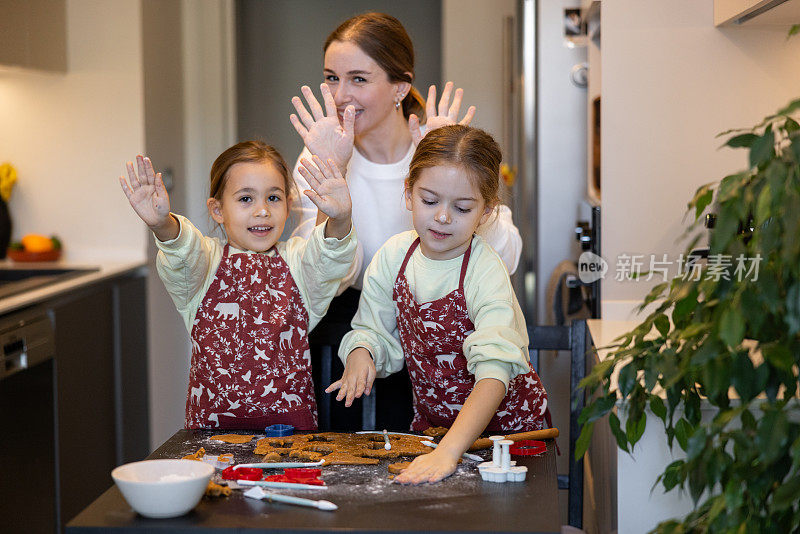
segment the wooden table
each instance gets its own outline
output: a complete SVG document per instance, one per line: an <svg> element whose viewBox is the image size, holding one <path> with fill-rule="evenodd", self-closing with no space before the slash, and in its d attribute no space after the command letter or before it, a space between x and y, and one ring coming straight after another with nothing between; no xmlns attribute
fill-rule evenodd
<svg viewBox="0 0 800 534"><path fill-rule="evenodd" d="M253 531L274 532L314 532L340 530L394 532L560 532L554 442L548 439L548 452L538 457L512 457L520 464L529 468L525 483L499 483L482 482L474 462L463 462L453 476L434 485L404 486L390 483L386 467L388 460L372 466L332 466L321 468L329 489L320 491L277 490L288 494L332 501L340 507L337 511L329 512L303 507L255 500L244 497L240 491L220 500L204 500L189 514L174 519L149 519L138 515L128 505L114 485L67 524L67 534L81 534L111 531L115 533L142 533L173 531L216 534ZM253 453L255 440L248 444L234 445L208 440L216 431L180 430L147 458L179 458L204 446L207 454L233 453L237 463L259 461ZM490 459L491 451L482 451L484 456Z"/></svg>

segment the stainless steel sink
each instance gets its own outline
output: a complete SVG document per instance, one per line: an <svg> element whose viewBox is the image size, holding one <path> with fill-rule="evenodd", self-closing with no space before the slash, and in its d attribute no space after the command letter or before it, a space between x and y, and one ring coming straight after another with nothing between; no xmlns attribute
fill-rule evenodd
<svg viewBox="0 0 800 534"><path fill-rule="evenodd" d="M99 270L95 268L79 268L29 267L0 267L0 298L16 295L31 290L47 286Z"/></svg>

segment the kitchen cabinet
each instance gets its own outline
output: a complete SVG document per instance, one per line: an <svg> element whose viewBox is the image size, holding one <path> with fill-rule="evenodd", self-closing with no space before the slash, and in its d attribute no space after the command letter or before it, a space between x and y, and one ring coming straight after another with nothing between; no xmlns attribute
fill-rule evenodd
<svg viewBox="0 0 800 534"><path fill-rule="evenodd" d="M789 28L792 24L800 24L800 0L714 0L714 26L746 25L748 27L761 27L776 26Z"/></svg>
<svg viewBox="0 0 800 534"><path fill-rule="evenodd" d="M0 399L6 400L3 410L12 402L26 402L17 411L31 415L7 421L10 410L4 417L4 428L17 437L12 441L2 437L3 454L17 454L36 465L29 475L36 479L37 489L4 495L0 503L0 513L4 518L4 526L15 532L62 532L65 524L109 487L111 470L119 464L142 459L149 454L149 430L147 376L146 277L140 268L83 283L74 278L70 289L40 300L33 305L0 316L0 322L25 316L34 310L48 318L54 343L52 358L46 364L39 364L0 382ZM38 397L22 396L15 382L36 376L37 383L49 380ZM39 442L46 441L37 437L49 429L49 447L31 449L31 435ZM42 512L35 512L29 504L35 502Z"/></svg>
<svg viewBox="0 0 800 534"><path fill-rule="evenodd" d="M111 470L119 464L142 459L149 453L146 347L145 277L133 275L117 278L71 292L51 303L55 329L57 394L60 522L64 524L108 488Z"/></svg>
<svg viewBox="0 0 800 534"><path fill-rule="evenodd" d="M4 65L60 72L67 72L67 45L66 0L27 0L22 2L0 2L0 65Z"/></svg>
<svg viewBox="0 0 800 534"><path fill-rule="evenodd" d="M54 348L51 322L44 308L34 307L25 311L4 316L0 321L0 452L0 514L3 518L1 530L11 532L52 532L56 523L56 467L54 413Z"/></svg>

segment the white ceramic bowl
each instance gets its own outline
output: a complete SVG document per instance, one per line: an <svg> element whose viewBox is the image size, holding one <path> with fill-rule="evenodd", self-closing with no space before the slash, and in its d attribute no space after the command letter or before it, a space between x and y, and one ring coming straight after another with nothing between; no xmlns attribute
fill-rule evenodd
<svg viewBox="0 0 800 534"><path fill-rule="evenodd" d="M111 475L129 505L137 512L145 517L158 518L176 517L191 511L199 502L214 471L213 466L200 461L162 459L164 460L148 460L125 464L114 469Z"/></svg>

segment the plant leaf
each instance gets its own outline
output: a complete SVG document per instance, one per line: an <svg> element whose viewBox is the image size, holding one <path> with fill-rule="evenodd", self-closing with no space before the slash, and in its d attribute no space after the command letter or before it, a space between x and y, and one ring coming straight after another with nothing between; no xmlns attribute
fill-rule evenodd
<svg viewBox="0 0 800 534"><path fill-rule="evenodd" d="M653 413L657 416L666 424L666 413L667 415L666 407L663 401L659 396L655 395L650 395L650 408Z"/></svg>
<svg viewBox="0 0 800 534"><path fill-rule="evenodd" d="M787 438L788 424L786 418L786 414L775 407L766 412L762 419L759 422L758 430L756 436L756 445L760 452L760 457L767 462L773 461L781 452Z"/></svg>
<svg viewBox="0 0 800 534"><path fill-rule="evenodd" d="M696 428L689 438L686 451L687 453L687 457L690 461L699 457L706 447L707 439L706 429L701 426Z"/></svg>
<svg viewBox="0 0 800 534"><path fill-rule="evenodd" d="M690 493L695 504L696 505L700 497L707 486L707 482L705 470L700 465L696 465L689 471L689 485Z"/></svg>
<svg viewBox="0 0 800 534"><path fill-rule="evenodd" d="M732 148L751 147L753 144L759 137L758 135L751 133L745 133L729 138L723 146L728 146Z"/></svg>
<svg viewBox="0 0 800 534"><path fill-rule="evenodd" d="M759 194L757 202L755 215L757 224L762 224L768 220L771 216L772 198L772 192L769 183L764 186Z"/></svg>
<svg viewBox="0 0 800 534"><path fill-rule="evenodd" d="M620 421L617 415L613 411L609 415L609 425L612 432L615 438L620 449L624 450L625 452L629 452L627 444L627 438L625 433L621 430Z"/></svg>
<svg viewBox="0 0 800 534"><path fill-rule="evenodd" d="M681 482L681 472L685 462L682 460L678 460L669 464L664 472L662 480L665 491L669 491Z"/></svg>
<svg viewBox="0 0 800 534"><path fill-rule="evenodd" d="M776 115L783 115L787 116L792 114L796 110L800 109L800 99L796 99L783 108L778 111Z"/></svg>
<svg viewBox="0 0 800 534"><path fill-rule="evenodd" d="M796 163L800 163L800 135L795 135L792 140L790 146L791 152Z"/></svg>
<svg viewBox="0 0 800 534"><path fill-rule="evenodd" d="M655 317L654 321L654 325L661 335L666 337L668 335L670 328L670 322L668 317L664 314L660 314Z"/></svg>
<svg viewBox="0 0 800 534"><path fill-rule="evenodd" d="M774 132L768 127L764 134L753 142L750 148L750 154L749 158L751 167L757 167L773 158L775 154L774 148L775 142Z"/></svg>
<svg viewBox="0 0 800 534"><path fill-rule="evenodd" d="M800 499L800 475L795 474L795 476L789 478L789 480L785 481L778 487L773 496L772 509L779 511L784 510L794 506Z"/></svg>
<svg viewBox="0 0 800 534"><path fill-rule="evenodd" d="M773 344L762 345L762 354L767 361L778 369L787 370L791 370L794 360L793 354L786 345L774 343Z"/></svg>
<svg viewBox="0 0 800 534"><path fill-rule="evenodd" d="M731 306L724 310L721 317L719 327L719 337L728 347L735 348L740 345L744 337L745 327L744 320L739 309Z"/></svg>
<svg viewBox="0 0 800 534"><path fill-rule="evenodd" d="M675 426L675 436L682 450L686 451L688 446L688 441L689 437L694 430L692 426L688 422L685 418L680 418L677 422Z"/></svg>
<svg viewBox="0 0 800 534"><path fill-rule="evenodd" d="M628 418L626 422L626 434L629 442L632 446L639 441L645 430L646 426L646 416L643 414L639 414L638 419L631 417Z"/></svg>
<svg viewBox="0 0 800 534"><path fill-rule="evenodd" d="M597 399L583 409L579 417L578 422L581 425L588 423L592 423L606 414L614 407L618 396L613 392L608 395Z"/></svg>
<svg viewBox="0 0 800 534"><path fill-rule="evenodd" d="M630 394L634 387L637 376L637 370L633 362L631 362L620 369L618 383L619 391L623 398L625 398Z"/></svg>
<svg viewBox="0 0 800 534"><path fill-rule="evenodd" d="M575 444L575 459L576 461L580 460L588 449L593 432L594 422L584 425L583 426L579 436Z"/></svg>
<svg viewBox="0 0 800 534"><path fill-rule="evenodd" d="M754 367L746 351L740 351L732 356L731 365L731 383L743 401L750 401L757 393L753 379Z"/></svg>
<svg viewBox="0 0 800 534"><path fill-rule="evenodd" d="M699 219L703 212L713 199L713 189L709 183L700 187L697 191L694 198L688 204L689 210L693 205L695 208L695 220Z"/></svg>

